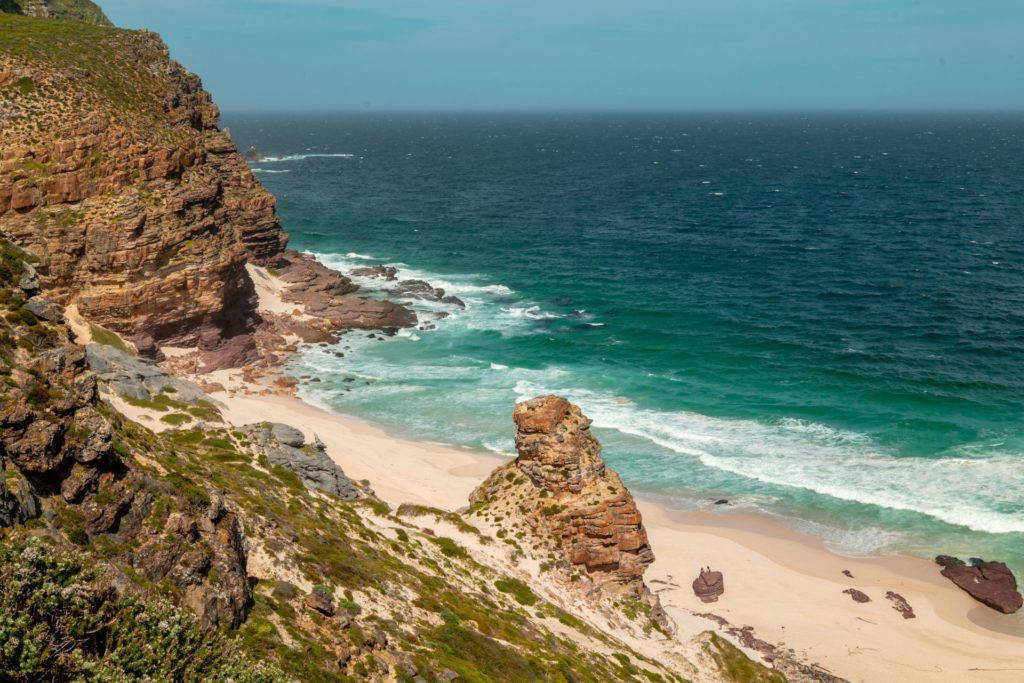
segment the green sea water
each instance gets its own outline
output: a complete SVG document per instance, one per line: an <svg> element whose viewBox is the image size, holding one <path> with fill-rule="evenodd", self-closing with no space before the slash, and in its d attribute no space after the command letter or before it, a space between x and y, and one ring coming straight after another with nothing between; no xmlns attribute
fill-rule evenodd
<svg viewBox="0 0 1024 683"><path fill-rule="evenodd" d="M541 115L228 115L238 146L255 145L268 157L252 166L274 194L293 245L343 270L374 264L395 265L401 278L423 279L464 300L465 307L412 301L427 329L406 330L391 338L350 333L337 347L308 347L294 361L294 371L322 379L302 389L307 399L419 438L512 454L511 406L518 400L552 391L569 397L591 417L608 459L633 489L688 510L727 497L730 511L763 511L825 537L838 552L976 555L1006 560L1024 570L1024 121L1020 115ZM388 296L393 283L355 278L371 296Z"/></svg>

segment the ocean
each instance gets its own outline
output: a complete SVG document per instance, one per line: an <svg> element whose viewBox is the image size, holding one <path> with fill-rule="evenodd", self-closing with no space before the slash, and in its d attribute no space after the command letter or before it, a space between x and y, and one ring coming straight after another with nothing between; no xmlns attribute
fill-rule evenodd
<svg viewBox="0 0 1024 683"><path fill-rule="evenodd" d="M322 379L301 389L308 401L374 421L401 435L513 455L511 408L516 401L548 392L567 396L592 418L606 458L633 490L682 509L697 509L725 497L728 511L764 512L825 538L838 553L985 556L1024 570L1024 120L1020 114L393 114L371 112L354 114L228 114L224 117L240 150L254 145L267 157L251 165L275 196L292 245L342 270L378 264L396 265L401 279L423 279L461 299L466 307L417 301L414 306L436 329L403 331L394 337L349 333L336 348L306 347L291 361L293 371ZM394 283L355 277L368 295L385 296Z"/></svg>

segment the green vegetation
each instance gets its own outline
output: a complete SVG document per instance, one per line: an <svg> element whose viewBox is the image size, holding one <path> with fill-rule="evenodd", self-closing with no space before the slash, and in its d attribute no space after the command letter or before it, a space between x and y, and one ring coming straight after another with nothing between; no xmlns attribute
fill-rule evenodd
<svg viewBox="0 0 1024 683"><path fill-rule="evenodd" d="M109 21L100 8L90 0L0 0L0 12L15 14L22 14L34 5L44 7L49 16L55 18L70 19L104 25L110 25Z"/></svg>
<svg viewBox="0 0 1024 683"><path fill-rule="evenodd" d="M126 353L133 353L119 335L98 325L90 323L89 325L91 338L94 342L116 348Z"/></svg>
<svg viewBox="0 0 1024 683"><path fill-rule="evenodd" d="M18 79L0 90L0 101L5 101L16 122L26 124L38 132L58 121L54 117L39 115L65 110L70 107L102 111L140 131L148 131L154 142L176 143L195 133L189 126L180 124L162 105L177 85L165 70L152 68L159 60L166 60L163 46L154 34L117 29L103 23L22 16L11 12L11 6L24 4L25 0L6 0L7 12L0 14L0 54L48 69L61 76L52 82ZM77 11L74 6L87 4L82 0L46 0L51 8L64 16L86 19L87 11Z"/></svg>
<svg viewBox="0 0 1024 683"><path fill-rule="evenodd" d="M495 587L500 591L504 593L511 594L518 604L529 606L536 604L540 599L525 583L520 580L513 578L508 578L495 581Z"/></svg>
<svg viewBox="0 0 1024 683"><path fill-rule="evenodd" d="M180 426L192 421L192 417L187 414L178 412L180 413L173 413L160 417L160 421L174 426Z"/></svg>
<svg viewBox="0 0 1024 683"><path fill-rule="evenodd" d="M219 634L201 629L193 617L161 602L132 598L118 599L105 583L102 571L88 566L77 554L54 551L39 541L17 541L0 545L0 670L6 682L71 680L90 681L134 680L143 679L164 682L191 680L232 680L238 683L289 681L275 666L249 661L231 642Z"/></svg>
<svg viewBox="0 0 1024 683"><path fill-rule="evenodd" d="M779 672L770 669L750 659L734 645L711 631L708 644L704 647L715 661L724 677L723 680L738 683L786 683L786 677Z"/></svg>

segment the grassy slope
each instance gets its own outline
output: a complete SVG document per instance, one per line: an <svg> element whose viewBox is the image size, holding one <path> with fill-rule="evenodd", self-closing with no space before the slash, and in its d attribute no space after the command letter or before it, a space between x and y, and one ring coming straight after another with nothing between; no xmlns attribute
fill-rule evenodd
<svg viewBox="0 0 1024 683"><path fill-rule="evenodd" d="M112 25L100 8L90 0L0 0L0 12L19 14L45 13L48 17L70 19L103 25Z"/></svg>

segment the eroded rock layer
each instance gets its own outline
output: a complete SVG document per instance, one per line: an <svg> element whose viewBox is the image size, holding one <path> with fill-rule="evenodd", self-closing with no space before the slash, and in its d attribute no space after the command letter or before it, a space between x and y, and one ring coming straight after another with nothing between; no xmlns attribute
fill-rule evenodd
<svg viewBox="0 0 1024 683"><path fill-rule="evenodd" d="M125 428L125 420L98 399L96 374L89 369L85 348L69 343L67 327L44 320L31 312L32 292L13 286L25 270L22 254L0 239L0 415L0 529L43 516L73 544L98 548L144 580L170 588L210 627L241 624L252 598L246 570L246 541L240 521L219 496L186 479L171 480L140 466L130 449L117 437Z"/></svg>
<svg viewBox="0 0 1024 683"><path fill-rule="evenodd" d="M477 506L512 502L530 526L536 527L555 540L570 565L583 570L596 583L615 593L625 593L640 597L647 593L642 577L654 557L635 501L616 473L606 466L601 456L601 446L589 429L591 421L582 414L580 408L557 396L543 396L517 404L513 412L516 429L516 445L519 455L515 461L498 469L472 494L471 501Z"/></svg>
<svg viewBox="0 0 1024 683"><path fill-rule="evenodd" d="M40 257L39 280L48 297L62 303L75 302L84 317L128 336L143 332L160 344L214 347L250 334L258 321L254 288L244 268L246 261L269 262L282 252L287 241L274 212L275 199L257 181L226 134L218 128L218 111L198 78L173 61L157 35L82 24L62 33L59 40L46 38L51 22L0 15L0 120L0 224L12 239Z"/></svg>

